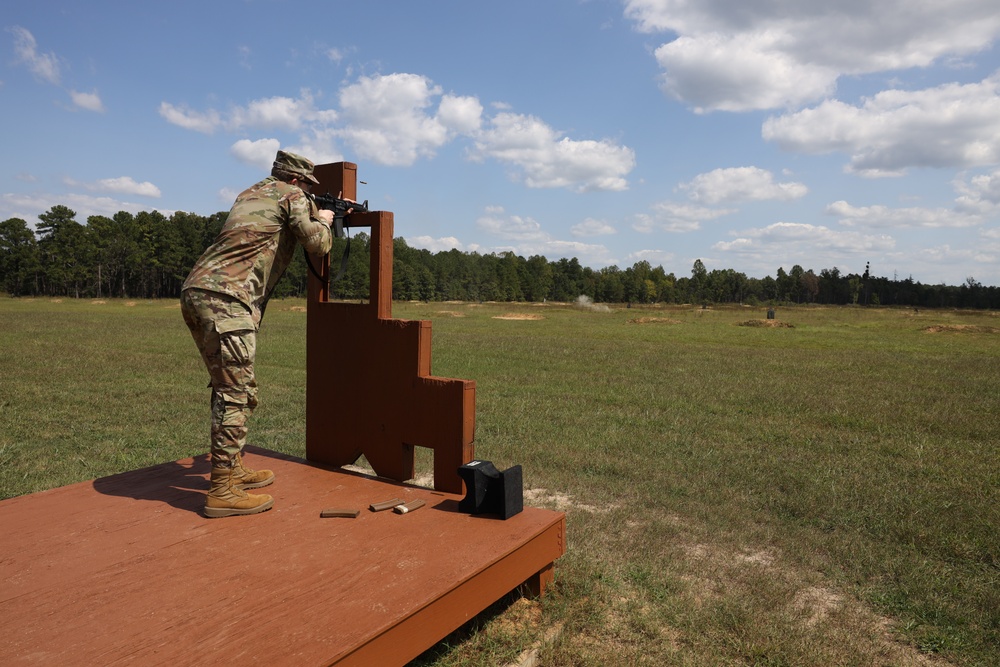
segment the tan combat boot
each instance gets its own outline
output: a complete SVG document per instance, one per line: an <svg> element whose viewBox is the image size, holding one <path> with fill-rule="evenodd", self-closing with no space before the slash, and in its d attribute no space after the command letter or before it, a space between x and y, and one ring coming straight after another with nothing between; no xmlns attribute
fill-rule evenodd
<svg viewBox="0 0 1000 667"><path fill-rule="evenodd" d="M241 453L238 453L233 464L233 478L234 486L244 490L260 488L271 484L274 480L274 473L270 470L264 470L256 471L244 466Z"/></svg>
<svg viewBox="0 0 1000 667"><path fill-rule="evenodd" d="M273 499L270 495L264 494L258 495L248 494L236 485L235 472L235 466L231 467L215 466L211 470L210 488L206 500L204 515L209 518L218 518L222 517L255 514L266 511L272 507Z"/></svg>

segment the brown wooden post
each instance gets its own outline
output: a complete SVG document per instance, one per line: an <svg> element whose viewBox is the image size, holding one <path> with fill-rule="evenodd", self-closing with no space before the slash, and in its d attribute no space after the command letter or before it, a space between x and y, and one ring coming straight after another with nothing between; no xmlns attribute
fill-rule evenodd
<svg viewBox="0 0 1000 667"><path fill-rule="evenodd" d="M333 303L329 299L328 283L330 272L330 257L312 259L322 267L323 281L310 276L308 289L306 455L309 460L337 466L351 464L364 455L378 475L404 482L414 477L414 446L428 447L434 451L434 489L461 494L464 486L456 470L474 458L475 381L433 377L431 373L431 322L392 319L393 214L379 211L351 215L352 226L371 226L370 301L366 304ZM356 165L344 162L316 166L315 173L320 183L314 191L356 200Z"/></svg>

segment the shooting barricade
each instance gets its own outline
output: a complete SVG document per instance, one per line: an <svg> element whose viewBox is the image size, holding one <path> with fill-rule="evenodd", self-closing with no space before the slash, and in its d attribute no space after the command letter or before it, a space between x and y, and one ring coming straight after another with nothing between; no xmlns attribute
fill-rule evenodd
<svg viewBox="0 0 1000 667"><path fill-rule="evenodd" d="M247 465L275 471L275 509L253 516L209 521L200 516L210 466L206 455L0 501L0 616L5 619L0 664L7 666L47 664L80 665L258 663L279 666L403 666L518 586L540 596L553 578L554 563L565 551L565 514L531 507L517 513L520 469L479 475L465 500L459 468L473 461L475 382L433 377L430 373L430 322L391 319L392 213L370 211L351 223L371 226L371 296L368 304L331 303L325 280L310 278L307 323L306 460L254 447L245 449ZM356 165L342 162L315 168L322 187L356 200ZM433 449L434 489L404 483L414 476L414 447ZM378 477L341 469L365 455ZM495 507L510 518L484 518L461 510L463 500L476 512ZM314 258L329 277L329 258Z"/></svg>

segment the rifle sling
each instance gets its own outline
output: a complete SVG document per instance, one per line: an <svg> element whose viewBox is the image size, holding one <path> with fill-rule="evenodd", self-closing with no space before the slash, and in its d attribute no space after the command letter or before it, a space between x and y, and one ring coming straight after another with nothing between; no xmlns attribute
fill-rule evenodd
<svg viewBox="0 0 1000 667"><path fill-rule="evenodd" d="M330 283L338 281L342 278L346 271L348 264L350 254L351 242L351 238L347 236L344 254L342 257L339 269L336 275L330 279ZM310 271L318 280L322 281L322 277L318 270L313 265L307 251L303 247L303 253Z"/></svg>

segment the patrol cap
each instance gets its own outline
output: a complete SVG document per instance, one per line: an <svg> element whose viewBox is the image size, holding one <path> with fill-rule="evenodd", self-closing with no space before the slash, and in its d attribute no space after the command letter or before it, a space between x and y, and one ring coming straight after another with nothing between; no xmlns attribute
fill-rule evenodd
<svg viewBox="0 0 1000 667"><path fill-rule="evenodd" d="M290 173L310 182L318 185L319 181L313 176L314 163L313 162L299 155L289 152L279 150L273 164L273 168Z"/></svg>

